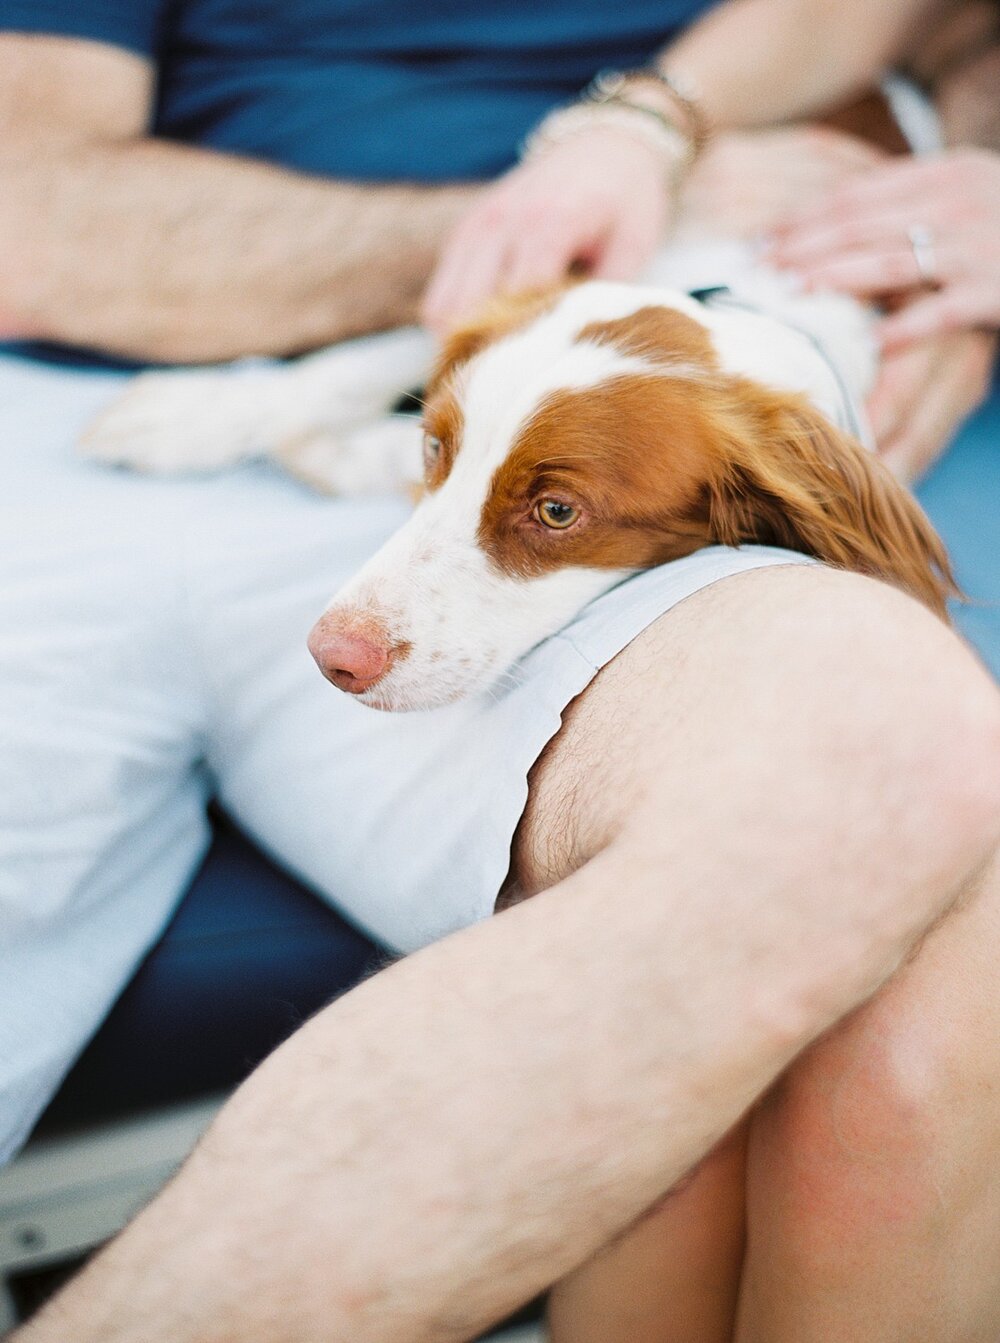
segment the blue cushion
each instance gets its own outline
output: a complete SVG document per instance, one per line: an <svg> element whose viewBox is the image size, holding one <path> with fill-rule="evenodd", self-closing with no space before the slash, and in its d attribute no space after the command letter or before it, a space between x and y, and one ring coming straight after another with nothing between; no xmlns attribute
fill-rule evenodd
<svg viewBox="0 0 1000 1343"><path fill-rule="evenodd" d="M311 1014L386 960L385 954L316 897L275 866L224 818L217 818L215 840L204 865L160 943L154 948L65 1082L42 1121L41 1131L73 1126L232 1088L272 1049Z"/></svg>
<svg viewBox="0 0 1000 1343"><path fill-rule="evenodd" d="M954 609L956 624L977 649L996 677L1000 679L1000 476L1000 379L996 380L988 401L964 426L948 453L941 459L917 491L919 498L947 543L959 582L970 601Z"/></svg>

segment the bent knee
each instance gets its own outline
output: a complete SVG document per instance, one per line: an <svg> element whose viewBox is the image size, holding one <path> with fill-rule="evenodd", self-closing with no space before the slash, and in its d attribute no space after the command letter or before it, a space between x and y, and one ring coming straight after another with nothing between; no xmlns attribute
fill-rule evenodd
<svg viewBox="0 0 1000 1343"><path fill-rule="evenodd" d="M814 1270L828 1259L842 1266L847 1245L861 1253L885 1237L934 1235L952 1213L962 1217L979 1181L989 1172L998 1132L989 1115L992 1092L962 1068L968 1057L967 1041L955 1039L944 1020L894 1020L892 1010L881 1011L877 1000L816 1045L793 1066L762 1105L755 1121L753 1147L759 1175L762 1162L768 1203L780 1208L785 1225L796 1229L788 1242L791 1251Z"/></svg>
<svg viewBox="0 0 1000 1343"><path fill-rule="evenodd" d="M647 687L643 746L658 742L665 755L675 751L679 732L691 737L690 748L730 754L739 768L751 752L771 760L759 775L779 773L826 806L832 788L850 788L876 832L889 826L918 838L913 854L925 867L935 846L945 869L967 873L986 860L1000 839L1000 692L981 664L954 632L917 602L879 581L820 566L787 567L740 575L714 585L663 618L612 664L619 707L623 693L638 700Z"/></svg>
<svg viewBox="0 0 1000 1343"><path fill-rule="evenodd" d="M913 600L883 584L844 575L858 588L867 614L854 625L848 617L849 642L847 653L868 676L880 677L869 706L884 726L868 741L869 752L884 753L904 796L923 795L931 807L929 822L949 853L959 855L958 870L971 877L991 858L1000 840L1000 694L994 681L967 644L955 632Z"/></svg>
<svg viewBox="0 0 1000 1343"><path fill-rule="evenodd" d="M1000 693L988 673L956 633L917 602L879 581L820 566L771 569L720 582L676 613L678 626L668 637L681 638L680 620L689 621L689 675L711 675L721 699L727 686L732 693L725 715L738 732L744 724L757 733L757 747L806 741L817 764L868 791L870 810L887 813L921 798L932 803L934 828L985 859L1000 839Z"/></svg>

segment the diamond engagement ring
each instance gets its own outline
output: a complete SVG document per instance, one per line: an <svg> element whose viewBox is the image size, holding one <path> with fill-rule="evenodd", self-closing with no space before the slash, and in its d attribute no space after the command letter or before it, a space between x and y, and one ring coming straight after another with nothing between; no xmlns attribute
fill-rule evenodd
<svg viewBox="0 0 1000 1343"><path fill-rule="evenodd" d="M933 283L935 276L935 254L934 237L930 227L916 224L908 228L907 235L921 282L926 284Z"/></svg>

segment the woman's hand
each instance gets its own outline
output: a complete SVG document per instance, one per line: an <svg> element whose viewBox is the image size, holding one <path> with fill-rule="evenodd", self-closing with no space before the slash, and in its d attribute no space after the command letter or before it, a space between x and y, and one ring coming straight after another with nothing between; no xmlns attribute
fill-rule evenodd
<svg viewBox="0 0 1000 1343"><path fill-rule="evenodd" d="M892 352L883 359L879 379L866 407L880 456L901 481L909 483L922 477L946 448L963 420L979 405L988 391L997 342L992 334L980 331L964 331L931 337Z"/></svg>
<svg viewBox="0 0 1000 1343"><path fill-rule="evenodd" d="M628 279L637 276L651 259L666 232L671 216L671 167L662 154L629 129L596 124L546 148L484 190L447 240L423 301L422 318L431 329L441 333L458 323L494 294L545 286L563 280L575 263L597 278Z"/></svg>
<svg viewBox="0 0 1000 1343"><path fill-rule="evenodd" d="M882 321L879 333L885 351L892 351L951 330L1000 326L1000 153L962 149L927 158L907 160L880 167L833 191L822 203L799 213L778 229L768 259L798 272L810 288L830 287L870 299L906 293L911 301Z"/></svg>

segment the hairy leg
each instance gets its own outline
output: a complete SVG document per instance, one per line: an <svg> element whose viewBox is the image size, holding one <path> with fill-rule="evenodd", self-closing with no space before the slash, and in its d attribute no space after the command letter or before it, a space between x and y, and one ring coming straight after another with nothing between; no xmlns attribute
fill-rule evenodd
<svg viewBox="0 0 1000 1343"><path fill-rule="evenodd" d="M552 1289L549 1299L548 1320L552 1343L732 1343L744 1246L746 1160L746 1123L720 1143L679 1186L621 1237Z"/></svg>
<svg viewBox="0 0 1000 1343"><path fill-rule="evenodd" d="M927 927L946 912L997 844L1000 722L995 688L963 648L928 614L885 587L833 572L788 568L741 575L692 598L648 630L595 681L540 771L516 856L523 887L556 884L533 899L403 961L316 1016L238 1091L176 1181L20 1335L27 1343L204 1343L211 1340L383 1343L462 1340L586 1260L670 1189L722 1136L804 1047L885 982Z"/></svg>
<svg viewBox="0 0 1000 1343"><path fill-rule="evenodd" d="M1000 996L996 966L1000 950L1000 868L993 868L969 901L931 932L915 957L876 997L800 1058L754 1115L749 1171L750 1237L738 1337L741 1343L995 1343L1000 1334L1000 1062Z"/></svg>
<svg viewBox="0 0 1000 1343"><path fill-rule="evenodd" d="M554 1343L728 1343L733 1337L741 1273L743 1284L738 1343L994 1343L1000 1335L1000 1177L995 1166L1000 1144L1000 996L994 975L1000 946L1000 866L994 866L971 891L968 902L931 931L909 962L871 1000L796 1060L747 1120L656 1208L555 1288L550 1295L549 1322ZM744 1266L748 1134L752 1134L749 1180L752 1252Z"/></svg>

